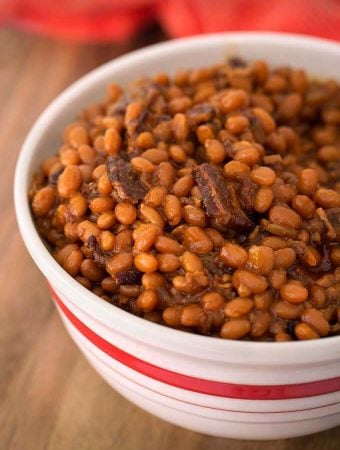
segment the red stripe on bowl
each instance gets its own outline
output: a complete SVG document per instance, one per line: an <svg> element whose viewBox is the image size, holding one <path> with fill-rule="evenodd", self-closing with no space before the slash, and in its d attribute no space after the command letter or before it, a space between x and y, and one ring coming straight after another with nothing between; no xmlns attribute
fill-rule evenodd
<svg viewBox="0 0 340 450"><path fill-rule="evenodd" d="M285 385L245 385L221 382L196 378L164 369L142 360L120 349L97 334L75 316L66 306L58 296L51 288L53 298L59 306L61 310L78 331L86 337L93 344L101 350L116 360L130 368L144 375L164 383L183 389L200 393L222 397L238 399L259 400L281 400L308 397L332 393L336 392L340 390L340 377L318 381L305 383Z"/></svg>

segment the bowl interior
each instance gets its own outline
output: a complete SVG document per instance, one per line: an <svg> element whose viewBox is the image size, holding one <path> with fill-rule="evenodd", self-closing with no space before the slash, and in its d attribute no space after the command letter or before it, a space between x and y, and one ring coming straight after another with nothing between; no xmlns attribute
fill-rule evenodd
<svg viewBox="0 0 340 450"><path fill-rule="evenodd" d="M130 314L113 307L100 300L69 277L51 257L37 233L30 212L27 197L27 191L34 172L42 160L57 151L63 127L73 121L82 108L105 97L106 87L110 82L117 82L123 85L136 78L163 71L170 73L180 69L200 67L222 62L227 56L239 56L248 60L265 59L273 66L284 65L303 68L313 75L325 78L339 78L340 54L340 46L333 42L290 35L270 33L226 33L221 34L176 40L148 47L119 58L100 67L79 80L59 96L38 119L24 143L17 165L15 181L15 199L17 216L20 229L26 245L34 260L48 279L73 292L86 306L90 311L102 314L103 321L110 320L112 326L112 316L118 314L125 324L127 333L137 334L137 329L143 330L144 338L153 343L156 335L159 340L159 325L149 323ZM300 342L276 344L275 355L271 344L253 342L254 358L258 357L256 349L267 349L273 358L280 362L281 348L299 349L293 351L290 359L296 358L296 354L313 356L315 349L319 347L327 350L323 357L328 358L335 343L339 347L339 338L330 338L314 342ZM219 353L225 351L225 343L218 339L192 335L185 333L186 347L193 346L201 350L201 344L205 342L205 347ZM182 332L162 327L160 343L169 339L183 343ZM244 347L245 342L228 342L229 350L237 352Z"/></svg>

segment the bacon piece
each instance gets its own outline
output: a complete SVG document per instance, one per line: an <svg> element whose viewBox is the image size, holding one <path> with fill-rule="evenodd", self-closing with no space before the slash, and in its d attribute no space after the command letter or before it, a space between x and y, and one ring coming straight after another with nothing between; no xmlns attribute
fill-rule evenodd
<svg viewBox="0 0 340 450"><path fill-rule="evenodd" d="M112 183L116 192L118 196L122 201L126 200L136 204L139 200L143 200L146 194L146 190L142 184L136 172L134 172L130 163L125 161L119 157L110 157L107 164L109 173L109 178Z"/></svg>
<svg viewBox="0 0 340 450"><path fill-rule="evenodd" d="M220 228L230 229L234 231L244 231L252 229L254 225L241 208L240 204L233 185L224 178L221 169L209 163L203 163L194 170L194 176L197 184L200 190L204 206L207 214L212 221L212 224Z"/></svg>

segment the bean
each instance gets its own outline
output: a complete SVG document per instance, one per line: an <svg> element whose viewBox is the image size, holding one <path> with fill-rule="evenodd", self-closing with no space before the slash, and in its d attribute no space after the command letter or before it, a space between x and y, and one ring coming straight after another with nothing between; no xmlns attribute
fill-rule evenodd
<svg viewBox="0 0 340 450"><path fill-rule="evenodd" d="M300 193L308 196L312 194L313 194L317 187L318 183L318 176L316 170L308 168L301 171L298 182L298 189Z"/></svg>
<svg viewBox="0 0 340 450"><path fill-rule="evenodd" d="M73 277L78 274L80 269L81 263L83 259L83 256L80 250L75 250L67 257L63 264L63 268Z"/></svg>
<svg viewBox="0 0 340 450"><path fill-rule="evenodd" d="M291 341L292 339L290 335L284 332L280 332L276 334L275 339L276 342L282 342Z"/></svg>
<svg viewBox="0 0 340 450"><path fill-rule="evenodd" d="M214 137L214 133L211 127L211 126L204 124L197 127L196 132L198 140L201 144L204 144L207 139L213 139Z"/></svg>
<svg viewBox="0 0 340 450"><path fill-rule="evenodd" d="M220 258L223 262L223 263L232 268L236 269L245 266L248 260L248 254L246 250L242 247L236 244L227 243L220 249Z"/></svg>
<svg viewBox="0 0 340 450"><path fill-rule="evenodd" d="M154 139L152 133L147 131L144 131L137 136L135 143L136 146L145 149L151 148L154 144Z"/></svg>
<svg viewBox="0 0 340 450"><path fill-rule="evenodd" d="M333 247L330 252L330 259L333 265L336 266L340 266L340 248L338 245L337 247Z"/></svg>
<svg viewBox="0 0 340 450"><path fill-rule="evenodd" d="M204 228L207 224L207 218L205 212L200 208L191 205L187 205L182 208L182 215L184 220L190 225L191 225Z"/></svg>
<svg viewBox="0 0 340 450"><path fill-rule="evenodd" d="M253 165L257 163L260 157L259 151L254 147L248 146L249 147L242 148L236 151L235 155L234 156L234 160L242 162L248 165Z"/></svg>
<svg viewBox="0 0 340 450"><path fill-rule="evenodd" d="M100 232L100 229L93 223L88 220L85 220L78 224L78 235L81 240L86 243L87 243L89 239L91 236L98 237Z"/></svg>
<svg viewBox="0 0 340 450"><path fill-rule="evenodd" d="M274 252L272 248L264 245L258 246L254 245L249 249L248 254L249 266L255 271L263 275L267 275L273 270L274 266Z"/></svg>
<svg viewBox="0 0 340 450"><path fill-rule="evenodd" d="M272 319L270 314L268 312L258 311L255 314L255 322L252 323L251 328L251 336L255 337L259 337L262 336L269 330Z"/></svg>
<svg viewBox="0 0 340 450"><path fill-rule="evenodd" d="M171 163L169 162L161 162L158 166L155 172L157 176L158 181L159 185L168 188L171 186L175 177L175 170Z"/></svg>
<svg viewBox="0 0 340 450"><path fill-rule="evenodd" d="M93 161L96 155L96 153L93 147L90 146L85 144L86 145L81 145L78 149L78 153L81 161L85 164L91 164Z"/></svg>
<svg viewBox="0 0 340 450"><path fill-rule="evenodd" d="M300 323L295 326L295 327L294 331L296 336L299 340L305 340L316 339L320 337L317 332L312 329L308 324L304 323Z"/></svg>
<svg viewBox="0 0 340 450"><path fill-rule="evenodd" d="M116 217L114 213L114 211L105 211L98 217L97 221L97 225L99 228L104 230L112 228L116 223Z"/></svg>
<svg viewBox="0 0 340 450"><path fill-rule="evenodd" d="M275 268L278 269L288 269L295 264L296 260L296 253L294 249L290 248L282 248L284 249L279 249L274 252L275 254Z"/></svg>
<svg viewBox="0 0 340 450"><path fill-rule="evenodd" d="M181 245L175 240L165 236L158 236L155 242L155 247L158 252L163 253L171 253L177 255L181 255L179 254L183 253L183 249Z"/></svg>
<svg viewBox="0 0 340 450"><path fill-rule="evenodd" d="M167 219L168 223L172 226L179 224L182 218L182 212L181 205L180 201L176 195L167 195L165 198L164 213Z"/></svg>
<svg viewBox="0 0 340 450"><path fill-rule="evenodd" d="M69 242L74 243L78 241L78 224L76 223L66 223L64 227L64 233Z"/></svg>
<svg viewBox="0 0 340 450"><path fill-rule="evenodd" d="M122 145L122 139L119 132L114 128L108 128L105 133L104 138L104 148L106 152L110 155L113 155L118 154Z"/></svg>
<svg viewBox="0 0 340 450"><path fill-rule="evenodd" d="M231 116L226 120L225 127L230 133L235 134L239 134L245 131L245 130L249 125L249 120L246 116L236 115L235 116Z"/></svg>
<svg viewBox="0 0 340 450"><path fill-rule="evenodd" d="M184 235L183 246L188 250L199 255L203 254L208 253L213 249L213 243L205 231L198 227L194 226L190 226L184 231Z"/></svg>
<svg viewBox="0 0 340 450"><path fill-rule="evenodd" d="M172 327L179 327L181 324L181 316L183 308L183 305L175 305L168 307L163 311L162 316L163 319L166 324Z"/></svg>
<svg viewBox="0 0 340 450"><path fill-rule="evenodd" d="M289 208L285 206L275 205L270 209L269 214L269 220L274 223L288 227L296 228L300 228L301 224L301 218L296 212Z"/></svg>
<svg viewBox="0 0 340 450"><path fill-rule="evenodd" d="M229 318L238 318L242 316L246 315L253 309L254 303L251 299L247 298L236 297L228 302L227 302L224 308L224 314Z"/></svg>
<svg viewBox="0 0 340 450"><path fill-rule="evenodd" d="M80 188L82 181L82 175L80 170L78 166L72 165L68 165L64 170L62 174L58 177L57 187L59 195L64 198L70 198Z"/></svg>
<svg viewBox="0 0 340 450"><path fill-rule="evenodd" d="M39 190L35 195L32 201L32 208L35 216L40 217L46 216L49 212L53 206L56 200L55 189L50 186L46 186Z"/></svg>
<svg viewBox="0 0 340 450"><path fill-rule="evenodd" d="M145 313L153 311L156 307L158 302L158 295L156 291L151 289L146 289L139 295L136 301L136 305L138 309L139 309Z"/></svg>
<svg viewBox="0 0 340 450"><path fill-rule="evenodd" d="M179 145L171 145L169 149L169 156L177 163L184 163L187 159L187 155L183 148Z"/></svg>
<svg viewBox="0 0 340 450"><path fill-rule="evenodd" d="M266 62L262 60L257 60L252 63L251 68L253 77L254 77L257 82L262 84L267 80L269 72L268 66Z"/></svg>
<svg viewBox="0 0 340 450"><path fill-rule="evenodd" d="M302 258L303 261L307 266L314 267L318 266L321 262L321 256L318 250L313 247L309 246L306 246Z"/></svg>
<svg viewBox="0 0 340 450"><path fill-rule="evenodd" d="M61 249L55 253L55 257L58 262L71 276L75 276L79 273L81 264L83 259L83 255L79 248L77 244L68 244Z"/></svg>
<svg viewBox="0 0 340 450"><path fill-rule="evenodd" d="M241 90L235 90L237 89L233 90L230 90L226 95L221 98L220 109L223 114L226 114L248 106L249 100L248 96L245 91Z"/></svg>
<svg viewBox="0 0 340 450"><path fill-rule="evenodd" d="M261 294L256 294L254 297L254 302L256 309L263 310L268 310L270 307L272 303L274 298L272 290L268 290Z"/></svg>
<svg viewBox="0 0 340 450"><path fill-rule="evenodd" d="M301 95L297 93L292 93L285 96L281 102L278 109L277 114L279 119L284 122L288 122L297 117L302 109L303 104L303 100Z"/></svg>
<svg viewBox="0 0 340 450"><path fill-rule="evenodd" d="M152 148L145 151L141 154L142 159L146 159L147 160L153 164L157 165L161 163L169 160L169 153L165 150L164 150L157 148ZM134 160L131 160L131 164L132 162Z"/></svg>
<svg viewBox="0 0 340 450"><path fill-rule="evenodd" d="M97 285L92 288L92 292L99 297L102 298L103 295L105 299L106 297L107 299L107 297L104 290L103 291L102 287Z"/></svg>
<svg viewBox="0 0 340 450"><path fill-rule="evenodd" d="M335 161L339 161L340 157L340 149L335 146L331 145L321 147L318 151L317 156L319 160L326 163L329 162Z"/></svg>
<svg viewBox="0 0 340 450"><path fill-rule="evenodd" d="M257 192L255 196L254 204L254 208L256 212L263 213L266 211L270 208L274 198L273 190L269 187L261 187Z"/></svg>
<svg viewBox="0 0 340 450"><path fill-rule="evenodd" d="M316 284L315 284L311 286L310 287L310 291L309 298L310 302L315 306L319 308L325 305L326 301L327 301L326 296L326 292L325 288L320 286Z"/></svg>
<svg viewBox="0 0 340 450"><path fill-rule="evenodd" d="M78 282L87 289L89 289L90 290L92 286L90 281L86 278L82 276L76 276L75 279Z"/></svg>
<svg viewBox="0 0 340 450"><path fill-rule="evenodd" d="M293 304L286 302L282 301L278 301L273 304L272 309L273 313L281 319L290 320L298 319L302 315L303 311L303 309L302 305L298 304Z"/></svg>
<svg viewBox="0 0 340 450"><path fill-rule="evenodd" d="M66 149L60 153L60 159L61 163L65 166L72 165L77 165L80 163L80 159L79 154L77 150L70 148Z"/></svg>
<svg viewBox="0 0 340 450"><path fill-rule="evenodd" d="M287 244L285 240L281 238L274 236L265 236L262 241L262 244L270 247L274 250L278 250L281 249L286 248Z"/></svg>
<svg viewBox="0 0 340 450"><path fill-rule="evenodd" d="M251 330L251 326L249 321L245 319L234 319L236 320L232 320L225 322L221 328L220 332L220 336L223 338L228 339L239 339L246 336L250 331Z"/></svg>
<svg viewBox="0 0 340 450"><path fill-rule="evenodd" d="M329 302L334 303L340 298L340 284L339 282L331 286L326 289L326 297Z"/></svg>
<svg viewBox="0 0 340 450"><path fill-rule="evenodd" d="M103 173L97 181L97 189L99 194L104 195L108 195L112 192L113 188L111 181L110 181L108 176L107 173Z"/></svg>
<svg viewBox="0 0 340 450"><path fill-rule="evenodd" d="M198 327L202 325L205 320L205 315L200 305L195 304L191 304L183 307L180 318L181 325L188 327Z"/></svg>
<svg viewBox="0 0 340 450"><path fill-rule="evenodd" d="M302 321L306 323L311 327L321 336L326 336L329 334L330 326L329 324L320 311L314 308L307 308L302 315Z"/></svg>
<svg viewBox="0 0 340 450"><path fill-rule="evenodd" d="M126 297L130 299L132 298L136 299L142 292L142 288L140 286L136 285L127 284L125 285L121 284L119 288L120 298L120 299L124 298L123 302L124 301L126 301ZM137 302L137 300L135 304L136 306Z"/></svg>
<svg viewBox="0 0 340 450"><path fill-rule="evenodd" d="M51 169L58 168L62 168L62 166L60 163L60 158L57 156L53 156L41 162L40 167L41 171L43 174L43 175L47 177L53 173L54 169L51 173Z"/></svg>
<svg viewBox="0 0 340 450"><path fill-rule="evenodd" d="M151 273L156 271L158 267L158 262L155 256L151 255L153 254L142 252L144 253L139 253L134 259L134 264L136 268L140 271L144 273Z"/></svg>
<svg viewBox="0 0 340 450"><path fill-rule="evenodd" d="M292 205L293 209L301 216L306 219L311 218L314 216L316 209L315 203L308 197L304 195L297 195L293 198Z"/></svg>
<svg viewBox="0 0 340 450"><path fill-rule="evenodd" d="M155 224L161 228L165 227L164 226L164 221L162 217L157 210L153 208L142 203L140 206L139 214L141 219L146 222Z"/></svg>
<svg viewBox="0 0 340 450"><path fill-rule="evenodd" d="M279 92L285 90L287 86L287 82L285 78L278 74L273 74L269 76L265 85L265 90L269 92L274 93Z"/></svg>
<svg viewBox="0 0 340 450"><path fill-rule="evenodd" d="M96 262L91 259L84 259L81 264L80 269L83 276L88 279L92 282L97 283L101 281L105 276L105 272L98 266Z"/></svg>
<svg viewBox="0 0 340 450"><path fill-rule="evenodd" d="M308 81L306 75L304 71L300 69L296 69L291 71L290 76L290 82L294 90L300 93L304 93L307 87Z"/></svg>
<svg viewBox="0 0 340 450"><path fill-rule="evenodd" d="M252 272L248 270L243 269L239 269L234 272L232 278L232 282L233 286L238 290L239 296L244 297L250 294L259 294L264 292L267 287L267 283L265 278Z"/></svg>
<svg viewBox="0 0 340 450"><path fill-rule="evenodd" d="M80 147L81 145L88 144L89 142L88 132L87 132L86 128L80 125L76 125L72 127L68 133L67 138L68 143L73 147L76 148Z"/></svg>
<svg viewBox="0 0 340 450"><path fill-rule="evenodd" d="M255 183L261 186L268 186L273 184L275 180L276 176L275 172L270 168L268 167L262 166L254 169L252 171L250 175L250 179Z"/></svg>
<svg viewBox="0 0 340 450"><path fill-rule="evenodd" d="M172 129L175 139L180 142L185 141L188 137L190 132L189 123L187 118L184 114L180 113L176 113L172 120Z"/></svg>
<svg viewBox="0 0 340 450"><path fill-rule="evenodd" d="M149 206L156 208L160 206L164 203L167 191L165 187L159 186L155 186L147 193L144 199L144 203Z"/></svg>
<svg viewBox="0 0 340 450"><path fill-rule="evenodd" d="M101 286L103 289L103 290L111 293L115 293L118 289L118 287L116 281L111 277L105 277L101 282Z"/></svg>
<svg viewBox="0 0 340 450"><path fill-rule="evenodd" d="M136 157L131 159L131 164L134 170L138 172L145 173L152 173L155 169L155 167L153 163L148 160L143 158L144 157Z"/></svg>
<svg viewBox="0 0 340 450"><path fill-rule="evenodd" d="M239 181L243 179L249 175L250 171L250 169L248 165L241 161L237 161L231 160L233 161L230 161L224 165L224 173L226 177L227 178L231 180L237 180Z"/></svg>
<svg viewBox="0 0 340 450"><path fill-rule="evenodd" d="M205 145L206 153L207 160L213 163L217 164L222 163L225 157L226 156L224 147L222 143L215 139L207 139L204 144Z"/></svg>
<svg viewBox="0 0 340 450"><path fill-rule="evenodd" d="M156 272L152 273L144 273L141 280L144 290L151 289L156 289L165 285L166 281L164 276L163 275Z"/></svg>
<svg viewBox="0 0 340 450"><path fill-rule="evenodd" d="M221 248L224 244L225 241L222 235L218 231L213 228L205 228L205 231L213 243L214 248Z"/></svg>
<svg viewBox="0 0 340 450"><path fill-rule="evenodd" d="M114 211L116 219L121 223L124 225L130 225L135 222L137 216L137 212L135 207L132 203L126 202L122 202L117 204Z"/></svg>
<svg viewBox="0 0 340 450"><path fill-rule="evenodd" d="M282 299L294 304L297 303L301 303L308 299L308 290L299 282L295 281L293 282L291 281L281 286L280 291L280 295Z"/></svg>
<svg viewBox="0 0 340 450"><path fill-rule="evenodd" d="M193 187L194 183L194 181L191 175L185 175L178 179L172 187L172 191L176 197L184 197L188 195Z"/></svg>
<svg viewBox="0 0 340 450"><path fill-rule="evenodd" d="M149 223L151 224L141 224L134 230L132 235L134 240L134 250L136 253L143 252L147 252L155 243L157 238L162 232L161 228L155 224Z"/></svg>
<svg viewBox="0 0 340 450"><path fill-rule="evenodd" d="M142 105L138 102L132 102L130 103L129 103L126 109L124 120L126 126L128 126L132 124L140 115L142 111Z"/></svg>
<svg viewBox="0 0 340 450"><path fill-rule="evenodd" d="M101 197L97 197L90 201L89 207L94 214L101 214L108 211L112 209L114 205L114 201L112 197L105 196Z"/></svg>
<svg viewBox="0 0 340 450"><path fill-rule="evenodd" d="M168 105L169 109L172 114L176 113L180 113L185 111L191 107L192 106L192 102L191 98L186 96L181 96L183 97L177 97L171 100L170 100Z"/></svg>
<svg viewBox="0 0 340 450"><path fill-rule="evenodd" d="M340 194L338 193L334 190L332 189L320 188L318 189L317 189L314 195L314 200L316 204L322 207L327 208L339 207L340 205Z"/></svg>
<svg viewBox="0 0 340 450"><path fill-rule="evenodd" d="M81 194L79 193L75 193L69 200L68 207L69 211L72 215L72 216L78 220L84 216L88 207L86 198Z"/></svg>
<svg viewBox="0 0 340 450"><path fill-rule="evenodd" d="M111 102L114 102L118 100L122 93L122 89L121 88L118 84L114 83L112 83L108 86L107 91L107 95L108 95Z"/></svg>
<svg viewBox="0 0 340 450"><path fill-rule="evenodd" d="M107 261L106 265L106 269L109 274L113 277L118 273L132 268L133 264L133 259L130 253L128 252L122 252L113 256Z"/></svg>
<svg viewBox="0 0 340 450"><path fill-rule="evenodd" d="M261 108L255 107L256 108L252 108L252 112L256 118L260 121L264 131L269 134L270 133L274 131L276 127L276 124L274 120L269 113L265 110Z"/></svg>
<svg viewBox="0 0 340 450"><path fill-rule="evenodd" d="M171 122L172 121L168 120L167 121L163 121L161 122L153 128L153 135L155 139L155 140L160 141L166 143L173 139L174 134L171 126Z"/></svg>
<svg viewBox="0 0 340 450"><path fill-rule="evenodd" d="M207 278L202 274L198 277L198 274L192 274L188 273L184 275L179 275L175 276L172 280L173 287L178 291L188 294L193 294L198 292L207 285ZM205 281L202 286L200 282L199 277L202 277Z"/></svg>
<svg viewBox="0 0 340 450"><path fill-rule="evenodd" d="M205 311L216 311L222 308L225 303L225 301L224 296L217 292L208 292L202 296L202 305Z"/></svg>
<svg viewBox="0 0 340 450"><path fill-rule="evenodd" d="M157 254L156 257L158 263L158 267L159 271L166 273L171 272L173 272L180 268L181 264L179 258L173 254Z"/></svg>
<svg viewBox="0 0 340 450"><path fill-rule="evenodd" d="M99 236L99 241L101 249L106 252L111 252L114 248L116 239L114 234L109 231L105 230L106 231L102 231Z"/></svg>
<svg viewBox="0 0 340 450"><path fill-rule="evenodd" d="M182 255L180 259L183 269L187 272L200 272L204 270L203 264L200 258L194 253L187 251L185 251Z"/></svg>

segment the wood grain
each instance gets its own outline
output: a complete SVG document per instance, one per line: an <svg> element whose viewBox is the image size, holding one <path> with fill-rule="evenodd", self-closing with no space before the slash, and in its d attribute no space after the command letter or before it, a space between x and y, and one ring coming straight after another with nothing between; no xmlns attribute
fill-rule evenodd
<svg viewBox="0 0 340 450"><path fill-rule="evenodd" d="M52 304L43 278L26 251L19 235L13 210L12 185L15 163L22 141L34 121L51 99L77 78L98 65L134 48L162 38L157 30L140 37L134 43L118 45L84 45L59 42L6 30L0 30L0 150L1 154L0 175L0 370L0 449L5 450L152 450L156 449L197 450L221 449L244 450L296 450L304 448L310 450L337 450L340 445L340 428L298 439L274 442L252 442L217 439L190 432L168 424L140 410L112 390L91 368L66 333Z"/></svg>

